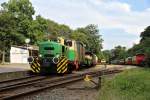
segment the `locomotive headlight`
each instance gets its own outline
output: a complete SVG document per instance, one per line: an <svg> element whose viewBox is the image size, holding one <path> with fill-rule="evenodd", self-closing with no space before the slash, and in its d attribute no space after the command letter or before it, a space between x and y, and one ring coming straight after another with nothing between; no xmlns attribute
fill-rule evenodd
<svg viewBox="0 0 150 100"><path fill-rule="evenodd" d="M31 55L29 58L28 56L28 62L31 63L35 60L34 59Z"/></svg>
<svg viewBox="0 0 150 100"><path fill-rule="evenodd" d="M58 57L54 57L52 60L54 64L57 64L59 61Z"/></svg>
<svg viewBox="0 0 150 100"><path fill-rule="evenodd" d="M59 54L58 55L57 53L56 58L59 58Z"/></svg>
<svg viewBox="0 0 150 100"><path fill-rule="evenodd" d="M41 53L39 56L40 57L42 57Z"/></svg>

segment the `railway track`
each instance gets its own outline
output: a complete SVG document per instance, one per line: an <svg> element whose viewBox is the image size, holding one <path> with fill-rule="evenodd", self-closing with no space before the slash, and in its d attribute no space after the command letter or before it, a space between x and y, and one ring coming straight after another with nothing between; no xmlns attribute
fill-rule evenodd
<svg viewBox="0 0 150 100"><path fill-rule="evenodd" d="M6 88L13 86L25 83L33 81L41 80L47 78L44 76L38 76L34 75L32 76L28 76L20 78L13 79L9 80L3 81L0 82L0 91L4 88L5 88L8 87Z"/></svg>
<svg viewBox="0 0 150 100"><path fill-rule="evenodd" d="M31 75L33 76L27 76L19 78L11 79L6 80L2 81L0 81L0 84L3 84L15 81L16 81L20 80L18 81L23 80L29 78L35 77L35 75Z"/></svg>
<svg viewBox="0 0 150 100"><path fill-rule="evenodd" d="M9 85L7 87L5 86L1 88L0 86L0 100L11 100L18 97L30 94L44 90L50 88L52 88L63 85L74 82L78 81L83 79L85 75L88 75L86 74L93 76L93 77L102 75L103 74L111 74L120 72L122 70L104 70L95 72L90 72L79 74L72 74L60 77L51 78L49 77L43 77L43 79L40 79L40 78L36 80L31 81L30 79L30 82L28 81L17 84Z"/></svg>

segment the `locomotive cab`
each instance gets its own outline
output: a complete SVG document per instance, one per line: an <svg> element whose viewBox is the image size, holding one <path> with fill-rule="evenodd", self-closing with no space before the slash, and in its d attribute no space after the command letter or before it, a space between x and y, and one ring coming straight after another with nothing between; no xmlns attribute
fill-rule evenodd
<svg viewBox="0 0 150 100"><path fill-rule="evenodd" d="M85 49L83 43L82 43L78 41L66 39L64 41L64 45L68 46L69 49L67 57L68 57L69 63L70 66L74 66L72 68L72 70L76 69L74 70L78 70L81 68L78 68L84 64L85 54Z"/></svg>

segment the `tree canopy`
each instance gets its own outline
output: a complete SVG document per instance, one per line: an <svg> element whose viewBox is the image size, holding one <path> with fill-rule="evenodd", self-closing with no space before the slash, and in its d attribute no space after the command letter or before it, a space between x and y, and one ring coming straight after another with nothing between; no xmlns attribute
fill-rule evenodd
<svg viewBox="0 0 150 100"><path fill-rule="evenodd" d="M148 26L141 34L140 36L141 38L140 42L143 43L141 42L145 41L150 38L150 26Z"/></svg>
<svg viewBox="0 0 150 100"><path fill-rule="evenodd" d="M93 52L94 53L98 54L98 56L102 48L102 41L103 41L100 34L99 35L99 30L97 25L89 24L91 25L88 25L84 28L78 28L78 29L74 31L76 32L72 34L77 34L75 35L80 34L77 36L81 39L78 40L82 40L83 43L85 43L88 50Z"/></svg>
<svg viewBox="0 0 150 100"><path fill-rule="evenodd" d="M119 60L124 59L128 56L126 47L124 47L119 45L117 46L113 49L109 50L105 50L102 52L104 56L104 60L105 58L107 62L109 62L115 60Z"/></svg>

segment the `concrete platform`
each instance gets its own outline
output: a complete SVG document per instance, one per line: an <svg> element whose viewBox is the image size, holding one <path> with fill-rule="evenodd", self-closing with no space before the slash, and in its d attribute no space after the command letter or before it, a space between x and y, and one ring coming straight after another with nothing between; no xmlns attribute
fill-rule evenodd
<svg viewBox="0 0 150 100"><path fill-rule="evenodd" d="M5 65L0 65L0 81L5 81L6 80L19 78L27 76L29 76L29 73L30 69L29 64L3 64Z"/></svg>
<svg viewBox="0 0 150 100"><path fill-rule="evenodd" d="M21 71L29 71L30 69L30 68L29 64L6 64L2 65L1 63L0 68L0 73L12 72Z"/></svg>

